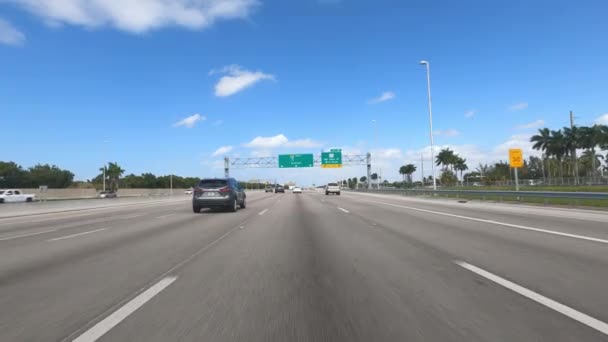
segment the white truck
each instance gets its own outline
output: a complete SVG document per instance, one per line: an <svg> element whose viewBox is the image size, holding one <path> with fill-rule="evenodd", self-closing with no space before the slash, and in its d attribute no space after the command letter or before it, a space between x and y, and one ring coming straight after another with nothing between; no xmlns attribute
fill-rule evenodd
<svg viewBox="0 0 608 342"><path fill-rule="evenodd" d="M23 202L33 202L35 198L35 194L24 194L21 190L13 189L7 189L3 190L0 190L0 203Z"/></svg>

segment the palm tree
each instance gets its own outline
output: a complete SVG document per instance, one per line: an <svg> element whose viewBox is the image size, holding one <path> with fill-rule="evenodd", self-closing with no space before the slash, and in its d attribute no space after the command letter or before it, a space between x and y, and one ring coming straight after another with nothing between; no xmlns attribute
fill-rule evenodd
<svg viewBox="0 0 608 342"><path fill-rule="evenodd" d="M408 167L407 169L406 165L404 165L399 168L399 174L401 174L403 178L403 182L405 183L405 179L408 171Z"/></svg>
<svg viewBox="0 0 608 342"><path fill-rule="evenodd" d="M599 154L594 154L591 150L587 150L585 151L584 151L581 157L581 161L585 167L586 170L591 171L591 173L595 172L596 168L595 170L596 165L602 165L604 158L605 157Z"/></svg>
<svg viewBox="0 0 608 342"><path fill-rule="evenodd" d="M558 163L559 167L561 182L563 185L563 157L567 154L567 150L565 142L565 137L561 130L551 131L551 135L549 140L548 153L553 156L554 156Z"/></svg>
<svg viewBox="0 0 608 342"><path fill-rule="evenodd" d="M551 131L547 128L543 128L538 130L539 134L535 135L531 137L530 141L534 143L532 147L533 149L542 151L543 153L542 157L543 157L542 169L543 177L543 181L546 182L545 170L544 170L547 157L547 152L549 147L551 135Z"/></svg>
<svg viewBox="0 0 608 342"><path fill-rule="evenodd" d="M125 170L120 167L116 162L110 162L107 167L106 170L106 177L110 182L110 189L114 191L118 190L118 182L121 176L124 174ZM103 172L103 167L99 170Z"/></svg>
<svg viewBox="0 0 608 342"><path fill-rule="evenodd" d="M466 164L466 159L465 159L458 157L454 165L454 169L457 171L460 171L461 175L461 181L464 181L463 176L463 172L467 170L468 170L468 166Z"/></svg>
<svg viewBox="0 0 608 342"><path fill-rule="evenodd" d="M413 164L407 164L406 166L405 164L405 169L409 185L410 184L412 184L412 175L417 169L417 167Z"/></svg>
<svg viewBox="0 0 608 342"><path fill-rule="evenodd" d="M566 146L569 155L571 156L572 162L574 165L573 171L574 181L574 185L578 184L578 176L579 174L577 157L576 150L578 148L580 148L580 129L574 125L572 128L568 127L563 128L565 138Z"/></svg>
<svg viewBox="0 0 608 342"><path fill-rule="evenodd" d="M581 127L581 143L580 147L590 151L591 153L592 168L593 172L592 177L595 177L597 170L596 157L595 159L596 151L596 147L599 145L604 145L607 141L608 138L606 138L607 130L604 125L597 125L597 124L590 127Z"/></svg>
<svg viewBox="0 0 608 342"><path fill-rule="evenodd" d="M437 154L435 162L437 166L442 166L443 171L447 170L447 166L451 166L455 163L456 159L456 156L453 151L448 148L444 149L443 149Z"/></svg>

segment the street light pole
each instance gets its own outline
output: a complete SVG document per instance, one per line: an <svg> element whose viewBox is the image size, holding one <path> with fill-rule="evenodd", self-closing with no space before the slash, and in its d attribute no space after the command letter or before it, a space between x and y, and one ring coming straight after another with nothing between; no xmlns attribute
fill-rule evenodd
<svg viewBox="0 0 608 342"><path fill-rule="evenodd" d="M375 119L372 120L373 126L373 149L377 149L378 148L377 143L377 123ZM377 187L379 187L378 178L377 180ZM371 185L372 179L368 180L370 183Z"/></svg>
<svg viewBox="0 0 608 342"><path fill-rule="evenodd" d="M432 109L431 91L430 78L430 66L429 61L423 60L419 63L426 66L427 80L428 105L429 113L430 132L431 152L431 170L433 178L433 189L437 191L436 181L436 177L434 165L434 145L433 132Z"/></svg>
<svg viewBox="0 0 608 342"><path fill-rule="evenodd" d="M103 192L107 191L106 190L106 167L107 163L106 158L107 151L106 150L106 145L108 142L109 141L105 140L103 142L103 156L104 160L103 171Z"/></svg>

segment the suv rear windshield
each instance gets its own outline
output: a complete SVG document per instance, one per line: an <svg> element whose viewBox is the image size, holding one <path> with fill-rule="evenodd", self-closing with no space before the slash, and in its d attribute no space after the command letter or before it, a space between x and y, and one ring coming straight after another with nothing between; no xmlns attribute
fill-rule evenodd
<svg viewBox="0 0 608 342"><path fill-rule="evenodd" d="M329 183L328 186L338 186L338 184L336 183Z"/></svg>
<svg viewBox="0 0 608 342"><path fill-rule="evenodd" d="M214 188L221 188L227 186L227 180L219 179L209 179L205 180L201 180L198 187L203 188L211 189Z"/></svg>

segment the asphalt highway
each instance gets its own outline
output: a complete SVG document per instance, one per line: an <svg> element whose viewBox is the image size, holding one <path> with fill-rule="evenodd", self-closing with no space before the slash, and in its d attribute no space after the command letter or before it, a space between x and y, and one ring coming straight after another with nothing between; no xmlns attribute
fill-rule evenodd
<svg viewBox="0 0 608 342"><path fill-rule="evenodd" d="M0 341L431 341L608 341L608 213L508 205L491 205L402 198L397 196L347 193L334 197L318 192L274 194L251 191L248 195L248 207L235 213L205 210L195 215L187 199L0 219Z"/></svg>

